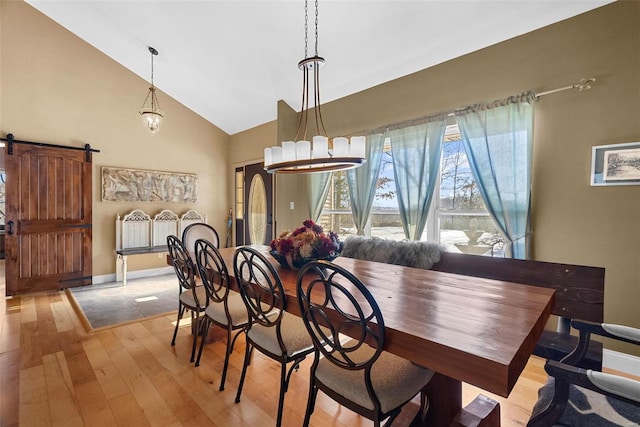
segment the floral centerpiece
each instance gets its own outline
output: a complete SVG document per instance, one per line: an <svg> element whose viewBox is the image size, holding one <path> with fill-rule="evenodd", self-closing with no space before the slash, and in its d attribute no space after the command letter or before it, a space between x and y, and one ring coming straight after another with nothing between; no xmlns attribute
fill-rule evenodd
<svg viewBox="0 0 640 427"><path fill-rule="evenodd" d="M342 249L342 243L339 239L338 235L332 231L325 233L322 227L311 220L307 220L303 222L303 226L296 229L292 232L287 231L281 234L279 238L275 239L271 242L271 254L283 267L290 268L300 268L305 264L313 260L332 260L339 256Z"/></svg>

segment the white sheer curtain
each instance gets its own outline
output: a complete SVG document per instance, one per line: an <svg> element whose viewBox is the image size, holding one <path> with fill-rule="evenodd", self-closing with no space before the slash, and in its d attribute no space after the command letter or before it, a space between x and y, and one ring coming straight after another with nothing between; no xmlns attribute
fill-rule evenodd
<svg viewBox="0 0 640 427"><path fill-rule="evenodd" d="M441 158L442 144L446 127L446 115L442 114L428 119L425 123L407 126L389 131L394 171L394 176L401 219L406 238L413 240L420 240L425 226L437 178Z"/></svg>
<svg viewBox="0 0 640 427"><path fill-rule="evenodd" d="M472 106L455 113L471 169L488 210L503 234L508 239L507 254L520 259L529 259L530 211L530 193L532 169L532 149L535 94L526 93L487 105Z"/></svg>
<svg viewBox="0 0 640 427"><path fill-rule="evenodd" d="M309 196L309 218L315 222L319 221L327 196L330 187L332 176L332 172L325 172L323 173L317 173L309 174L307 182L307 193Z"/></svg>
<svg viewBox="0 0 640 427"><path fill-rule="evenodd" d="M357 235L364 235L365 228L372 207L375 194L376 186L379 174L383 147L385 137L385 133L375 133L367 136L366 147L366 161L362 166L347 171L347 178L353 219L357 230Z"/></svg>

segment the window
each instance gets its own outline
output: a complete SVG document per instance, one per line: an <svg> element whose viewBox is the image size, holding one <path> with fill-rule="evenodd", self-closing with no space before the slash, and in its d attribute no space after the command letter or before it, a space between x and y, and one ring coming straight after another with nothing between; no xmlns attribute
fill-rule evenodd
<svg viewBox="0 0 640 427"><path fill-rule="evenodd" d="M235 172L235 205L236 219L243 219L244 213L244 168L237 168Z"/></svg>
<svg viewBox="0 0 640 427"><path fill-rule="evenodd" d="M439 241L445 245L448 251L495 256L504 256L502 238L485 206L476 183L471 172L457 125L447 126L440 165L439 184L436 188L426 226L421 240ZM397 202L391 149L389 139L384 144L381 168L372 209L365 232L369 236L397 240L405 239ZM334 172L330 189L321 218L321 225L338 233L343 239L357 233L351 215L346 173L344 172Z"/></svg>
<svg viewBox="0 0 640 427"><path fill-rule="evenodd" d="M320 220L320 224L327 230L332 230L339 234L342 239L356 234L356 231L351 212L351 207L347 180L345 171L339 171L333 173L331 182L327 197Z"/></svg>
<svg viewBox="0 0 640 427"><path fill-rule="evenodd" d="M487 210L476 182L471 171L457 125L447 126L443 148L443 152L440 167L439 185L432 204L430 215L431 222L427 227L427 235L436 235L438 241L444 244L449 251L459 252L483 255L504 256L501 235Z"/></svg>

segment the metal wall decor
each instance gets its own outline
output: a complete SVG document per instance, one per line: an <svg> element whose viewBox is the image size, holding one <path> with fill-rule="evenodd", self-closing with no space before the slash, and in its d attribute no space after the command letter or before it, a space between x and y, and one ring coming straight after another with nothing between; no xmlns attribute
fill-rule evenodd
<svg viewBox="0 0 640 427"><path fill-rule="evenodd" d="M179 173L109 167L102 167L102 201L116 201L120 202L127 201L162 202L179 203L197 203L197 183L198 179L196 174Z"/></svg>

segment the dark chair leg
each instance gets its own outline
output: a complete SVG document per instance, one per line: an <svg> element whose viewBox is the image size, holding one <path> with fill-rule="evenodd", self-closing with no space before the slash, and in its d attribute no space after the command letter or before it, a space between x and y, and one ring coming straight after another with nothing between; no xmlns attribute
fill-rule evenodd
<svg viewBox="0 0 640 427"><path fill-rule="evenodd" d="M284 402L284 398L288 387L287 374L287 368L286 364L283 360L281 363L281 378L279 398L277 416L276 427L280 427L282 423L282 419Z"/></svg>
<svg viewBox="0 0 640 427"><path fill-rule="evenodd" d="M201 321L203 322L202 327L202 337L199 350L197 359L196 360L195 366L199 366L201 357L202 354L205 341L205 338L208 334L209 329L211 322L210 318L208 316L204 316L202 320Z"/></svg>
<svg viewBox="0 0 640 427"><path fill-rule="evenodd" d="M303 427L309 427L310 418L314 410L315 406L315 402L318 390L316 386L315 387L315 382L313 378L311 378L310 383L309 393L306 411L304 420Z"/></svg>
<svg viewBox="0 0 640 427"><path fill-rule="evenodd" d="M226 376L230 355L232 351L235 340L237 337L232 338L232 330L230 325L227 330L227 339L225 359L223 367L221 381L219 390L223 392Z"/></svg>
<svg viewBox="0 0 640 427"><path fill-rule="evenodd" d="M172 346L174 346L179 326L180 320L184 314L185 306L180 303L177 318L176 325L174 331L173 337L171 343Z"/></svg>
<svg viewBox="0 0 640 427"><path fill-rule="evenodd" d="M192 330L193 335L192 348L190 363L195 361L195 355L197 343L197 339L198 337L201 333L199 321L200 321L199 316L199 312L195 311L195 315L193 314L194 310L192 310L192 322L195 321L195 326Z"/></svg>
<svg viewBox="0 0 640 427"><path fill-rule="evenodd" d="M235 402L239 404L241 396L244 380L245 380L246 372L250 355L252 349L250 344L247 340L247 342L245 350L245 357L244 359L243 368L237 392Z"/></svg>
<svg viewBox="0 0 640 427"><path fill-rule="evenodd" d="M253 357L253 348L252 346L249 358L249 360L248 364L250 365Z"/></svg>

